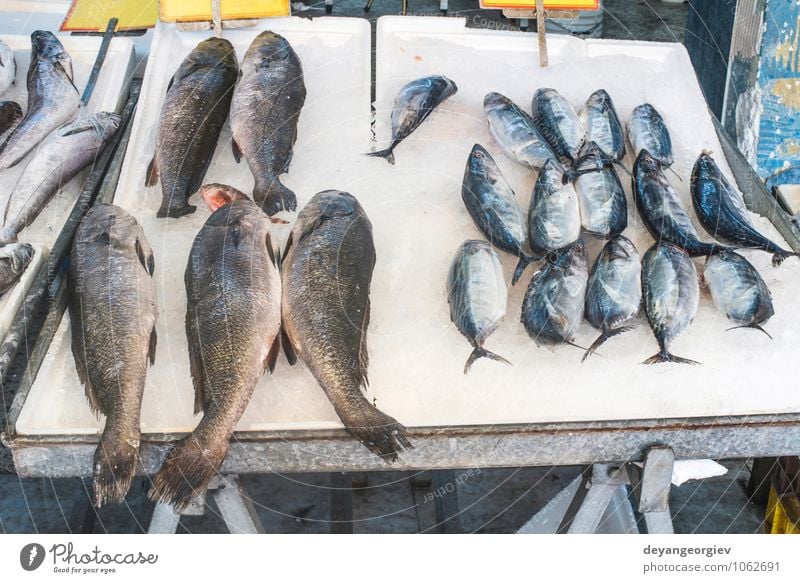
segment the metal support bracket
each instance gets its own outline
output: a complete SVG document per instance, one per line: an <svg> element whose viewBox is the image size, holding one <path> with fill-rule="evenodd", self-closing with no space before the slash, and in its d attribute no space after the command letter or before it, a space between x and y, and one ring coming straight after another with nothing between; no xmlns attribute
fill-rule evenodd
<svg viewBox="0 0 800 583"><path fill-rule="evenodd" d="M644 516L648 533L657 534L670 534L674 533L669 506L669 497L675 458L673 450L667 446L654 446L647 451L643 467L632 464L626 465L638 511Z"/></svg>

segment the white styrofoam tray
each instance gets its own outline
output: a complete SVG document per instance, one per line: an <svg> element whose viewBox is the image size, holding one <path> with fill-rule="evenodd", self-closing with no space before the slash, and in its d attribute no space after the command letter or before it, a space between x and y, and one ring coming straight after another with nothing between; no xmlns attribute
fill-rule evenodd
<svg viewBox="0 0 800 583"><path fill-rule="evenodd" d="M40 258L34 260L19 282L0 298L0 338L4 338L12 321L49 249L58 237L77 198L88 173L88 169L82 172L53 197L34 222L20 234L20 241L32 244ZM89 103L86 108L86 113L121 110L127 97L127 91L134 62L133 44L129 39L115 38L110 45L105 62ZM102 40L96 37L73 37L65 35L59 38L72 59L75 85L82 92L88 79ZM16 100L25 111L27 107L26 75L30 62L30 37L26 35L8 35L0 34L0 38L14 50L17 67L15 86L0 96L0 100ZM12 168L0 171L0 201L5 201L32 156L32 152Z"/></svg>
<svg viewBox="0 0 800 583"><path fill-rule="evenodd" d="M501 91L527 109L536 87L554 86L578 107L592 91L603 86L613 96L622 119L638 104L649 100L664 114L675 142L676 170L685 180L673 184L688 203L688 174L701 149L713 149L724 172L728 170L685 49L679 44L581 40L560 36L548 36L551 67L539 69L535 35L466 29L463 19L383 17L378 22L376 100L378 148L388 144L390 103L406 81L438 72L455 80L460 90L396 150L397 166L358 155L372 146L361 125L362 104L368 91L368 30L355 52L347 43L321 54L309 50L310 37L326 43L326 19L294 24L292 19L269 24L287 36L303 59L309 96L301 117L298 143L286 183L298 192L300 205L322 188L342 188L358 196L373 223L377 253L370 330L370 400L408 426L429 426L711 416L800 411L800 395L791 389L791 351L797 342L800 319L791 302L800 292L797 260L789 260L779 269L770 268L768 254L747 253L772 289L777 315L766 325L774 340L753 331L724 332L730 325L704 292L696 322L673 344L674 353L702 361L703 367L639 365L657 349L643 316L634 331L609 341L598 356L581 366L581 352L573 347L537 348L518 321L522 297L533 270L511 291L507 319L485 345L514 362L514 367L479 360L467 377L461 371L471 348L450 322L444 280L453 254L463 239L481 237L461 203L460 191L465 161L474 142L482 143L494 155L526 209L536 175L505 158L488 133L482 109L483 96L490 90ZM163 223L154 219L159 192L142 188L164 86L181 52L166 52L161 44L177 37L164 26L158 32L152 55L169 55L170 67L148 69L143 96L146 115L138 115L116 201L141 219L156 254L160 306L158 359L148 376L142 423L145 432L186 431L195 423L184 326L185 295L182 278L192 238L208 213L202 208L189 218ZM74 373L65 317L16 426L21 434L97 432L102 423L92 417ZM312 429L341 426L332 408L304 366L289 368L282 356L274 374L263 377L237 430ZM225 130L207 181L224 181L246 189L253 185L246 168L233 165ZM629 198L630 236L643 253L652 241L642 227ZM597 333L585 323L575 342L588 346ZM755 217L761 230L780 241L780 237L765 219ZM180 36L184 53L200 38ZM508 281L516 259L502 256ZM245 46L229 32L240 56ZM601 243L589 243L593 259ZM344 96L342 87L360 87Z"/></svg>

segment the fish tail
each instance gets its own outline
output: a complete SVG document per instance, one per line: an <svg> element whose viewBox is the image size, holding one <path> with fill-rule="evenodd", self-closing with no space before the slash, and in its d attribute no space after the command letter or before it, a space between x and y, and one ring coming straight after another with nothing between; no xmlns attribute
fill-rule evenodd
<svg viewBox="0 0 800 583"><path fill-rule="evenodd" d="M642 364L672 363L677 363L695 365L702 364L697 361L677 356L665 350L663 350L643 361Z"/></svg>
<svg viewBox="0 0 800 583"><path fill-rule="evenodd" d="M354 406L350 406L345 409L335 407L347 431L359 440L365 447L388 463L395 462L402 451L414 447L408 438L406 428L393 418L380 411L365 399Z"/></svg>
<svg viewBox="0 0 800 583"><path fill-rule="evenodd" d="M104 432L94 455L93 470L93 504L98 508L106 504L117 504L123 502L128 492L137 468L139 457L139 446L140 434L125 436Z"/></svg>
<svg viewBox="0 0 800 583"><path fill-rule="evenodd" d="M512 285L516 285L522 276L524 271L531 262L537 260L537 257L530 255L521 255L518 262L513 275L512 280Z"/></svg>
<svg viewBox="0 0 800 583"><path fill-rule="evenodd" d="M613 337L633 329L633 326L623 326L618 328L608 330L606 329L602 330L600 335L589 347L585 352L580 362L585 362L588 357L595 353L598 348L609 339Z"/></svg>
<svg viewBox="0 0 800 583"><path fill-rule="evenodd" d="M295 211L297 207L297 199L295 193L284 185L276 178L266 180L257 180L253 192L253 198L256 203L260 205L263 211L269 216L274 215L281 211Z"/></svg>
<svg viewBox="0 0 800 583"><path fill-rule="evenodd" d="M764 333L768 338L773 339L773 338L763 327L756 323L744 324L746 325L735 326L727 329L726 331L728 331L745 328L749 328L753 329L758 330Z"/></svg>
<svg viewBox="0 0 800 583"><path fill-rule="evenodd" d="M800 254L793 252L789 252L782 250L780 250L772 254L772 267L777 267L781 265L786 258L793 257L800 257Z"/></svg>
<svg viewBox="0 0 800 583"><path fill-rule="evenodd" d="M386 149L374 152L370 152L365 154L367 156L374 157L378 157L385 158L391 165L395 165L395 159L393 151L399 142L393 141L391 145Z"/></svg>
<svg viewBox="0 0 800 583"><path fill-rule="evenodd" d="M476 346L466 361L464 369L464 374L468 373L473 363L480 358L486 358L512 366L512 363L503 357L487 350L481 346Z"/></svg>
<svg viewBox="0 0 800 583"><path fill-rule="evenodd" d="M195 496L201 493L218 471L228 450L228 439L205 438L192 434L176 443L170 451L162 466L153 480L153 485L148 495L151 500L171 504L179 511L185 508Z"/></svg>

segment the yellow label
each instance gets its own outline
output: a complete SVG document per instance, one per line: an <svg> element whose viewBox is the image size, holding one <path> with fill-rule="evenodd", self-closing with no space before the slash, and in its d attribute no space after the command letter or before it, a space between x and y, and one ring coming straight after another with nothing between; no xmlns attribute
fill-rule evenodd
<svg viewBox="0 0 800 583"><path fill-rule="evenodd" d="M110 19L114 17L118 17L118 24L116 30L130 30L150 28L155 25L158 14L158 0L74 0L61 27L65 31L104 32Z"/></svg>
<svg viewBox="0 0 800 583"><path fill-rule="evenodd" d="M544 6L545 10L596 10L599 6L599 0L544 0ZM486 9L510 8L517 9L536 9L536 0L480 0L480 7Z"/></svg>
<svg viewBox="0 0 800 583"><path fill-rule="evenodd" d="M288 16L290 12L289 0L221 0L220 8L223 20L253 18ZM161 0L160 19L168 22L183 21L212 20L211 0Z"/></svg>

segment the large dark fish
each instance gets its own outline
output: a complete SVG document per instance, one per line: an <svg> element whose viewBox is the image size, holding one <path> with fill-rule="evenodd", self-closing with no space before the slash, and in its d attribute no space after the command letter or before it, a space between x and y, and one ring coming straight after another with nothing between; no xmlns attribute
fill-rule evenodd
<svg viewBox="0 0 800 583"><path fill-rule="evenodd" d="M525 251L527 235L527 226L525 218L517 202L513 191L490 154L480 144L475 144L468 159L462 184L462 198L469 213L476 225L492 244L504 251L518 257L519 261L512 280L512 285L517 282L528 264L535 259Z"/></svg>
<svg viewBox="0 0 800 583"><path fill-rule="evenodd" d="M554 160L549 160L539 173L530 202L528 217L529 240L533 253L540 256L552 251L566 247L578 240L581 230L581 219L578 198L573 185L568 180L562 166Z"/></svg>
<svg viewBox="0 0 800 583"><path fill-rule="evenodd" d="M13 51L6 42L0 39L0 96L2 96L11 86L15 84L16 72L16 61Z"/></svg>
<svg viewBox="0 0 800 583"><path fill-rule="evenodd" d="M704 151L698 158L693 168L691 179L691 190L694 209L703 228L712 236L735 247L756 248L773 254L772 262L774 266L780 265L787 257L799 255L797 253L785 250L758 232L752 223L741 198L728 181L710 155Z"/></svg>
<svg viewBox="0 0 800 583"><path fill-rule="evenodd" d="M732 251L722 251L707 258L703 275L705 281L710 291L714 304L730 319L739 324L736 328L747 327L759 330L771 337L761 326L775 314L769 289L753 265L742 256Z"/></svg>
<svg viewBox="0 0 800 583"><path fill-rule="evenodd" d="M26 243L15 243L0 247L0 294L4 293L13 287L20 278L26 268L34 256L34 250L32 246Z"/></svg>
<svg viewBox="0 0 800 583"><path fill-rule="evenodd" d="M508 98L498 93L490 92L484 98L484 111L487 117L490 132L506 156L524 166L534 169L541 169L548 160L557 158L546 139L540 134L539 130L531 117Z"/></svg>
<svg viewBox="0 0 800 583"><path fill-rule="evenodd" d="M388 148L366 154L370 156L385 158L391 165L395 163L393 151L400 143L419 127L440 104L457 92L458 88L453 81L444 76L437 75L414 80L402 87L394 102L391 116L392 140Z"/></svg>
<svg viewBox="0 0 800 583"><path fill-rule="evenodd" d="M570 247L550 254L541 270L535 274L528 287L523 301L521 320L527 332L537 344L555 345L564 343L573 345L574 337L583 316L588 276L588 260L583 241L579 239Z"/></svg>
<svg viewBox="0 0 800 583"><path fill-rule="evenodd" d="M586 129L582 121L570 103L555 89L541 88L535 92L532 101L532 116L541 134L548 142L555 153L562 162L576 160L586 138Z"/></svg>
<svg viewBox="0 0 800 583"><path fill-rule="evenodd" d="M195 391L195 413L203 412L203 417L192 433L175 444L154 479L149 498L174 504L178 508L185 507L197 493L201 493L218 471L228 450L230 437L249 402L256 385L266 369L273 370L279 350L280 312L280 276L269 233L270 221L256 204L248 200L236 200L214 211L196 236L190 254L185 274L185 283L188 303L185 323L189 349L190 369Z"/></svg>
<svg viewBox="0 0 800 583"><path fill-rule="evenodd" d="M699 364L695 361L677 356L669 352L669 346L673 339L686 329L696 315L699 302L699 285L695 265L686 252L677 246L667 243L656 243L645 253L642 264L642 283L645 312L649 323L659 345L659 352L643 362L643 364L652 364L664 362L671 362L689 364Z"/></svg>
<svg viewBox="0 0 800 583"><path fill-rule="evenodd" d="M626 151L624 131L611 97L605 90L601 89L591 94L580 111L579 116L586 130L586 142L595 142L608 160L620 161L624 158Z"/></svg>
<svg viewBox="0 0 800 583"><path fill-rule="evenodd" d="M633 175L633 191L637 207L647 229L657 242L670 243L684 249L690 256L708 256L722 247L717 244L704 242L699 239L697 232L679 197L665 176L659 163L647 150L641 150L635 161Z"/></svg>
<svg viewBox="0 0 800 583"><path fill-rule="evenodd" d="M490 244L479 240L467 240L458 249L449 269L447 284L451 320L472 345L473 350L466 362L464 370L465 375L477 359L483 357L510 364L506 359L485 349L482 344L497 328L505 317L508 295L499 258Z"/></svg>
<svg viewBox="0 0 800 583"><path fill-rule="evenodd" d="M651 104L646 103L635 107L628 122L628 137L633 148L634 155L638 156L642 150L646 150L662 165L668 167L674 163L671 138L669 132L662 116Z"/></svg>
<svg viewBox="0 0 800 583"><path fill-rule="evenodd" d="M73 82L72 60L61 43L52 33L45 31L36 31L31 35L32 43L31 61L27 76L28 103L25 116L8 136L0 147L0 170L14 166L33 149L51 132L74 117L79 107L79 93Z"/></svg>
<svg viewBox="0 0 800 583"><path fill-rule="evenodd" d="M580 156L575 163L576 178L574 183L580 205L581 222L584 229L595 236L607 237L621 234L627 226L627 203L625 193L611 161L605 155L599 146L591 140L582 148Z"/></svg>
<svg viewBox="0 0 800 583"><path fill-rule="evenodd" d="M142 229L133 217L121 208L106 204L97 204L86 213L77 230L71 252L68 274L68 305L71 325L72 349L76 368L93 412L106 415L106 423L93 461L94 504L99 507L106 503L118 503L123 501L136 471L139 455L141 406L148 363L154 362L156 347L155 323L157 314L153 278L154 256Z"/></svg>
<svg viewBox="0 0 800 583"><path fill-rule="evenodd" d="M590 272L585 305L585 318L592 326L601 331L600 335L583 355L583 361L596 351L599 346L612 337L630 330L632 326L628 325L639 313L642 295L641 276L641 262L636 248L632 242L622 235L617 235L605 244Z"/></svg>
<svg viewBox="0 0 800 583"><path fill-rule="evenodd" d="M187 201L201 186L213 156L221 130L227 118L239 70L234 48L228 40L213 37L200 42L184 59L170 81L161 110L154 156L149 165L145 183L149 188L161 181L162 201L156 216L177 218L195 211L196 207L189 205Z"/></svg>
<svg viewBox="0 0 800 583"><path fill-rule="evenodd" d="M237 162L244 157L255 180L253 198L269 216L281 211L295 211L297 204L296 195L279 181L279 176L288 171L293 154L293 147L297 137L297 126L306 95L302 65L296 53L285 38L271 31L264 31L256 37L246 52L242 65L242 77L236 87L231 108L232 149Z"/></svg>
<svg viewBox="0 0 800 583"><path fill-rule="evenodd" d="M16 241L18 233L31 224L56 192L72 179L84 168L91 164L114 135L119 126L120 116L114 113L102 112L68 123L51 133L37 149L26 166L10 194L3 211L3 224L0 230L0 246Z"/></svg>
<svg viewBox="0 0 800 583"><path fill-rule="evenodd" d="M394 419L375 408L361 392L366 387L368 363L367 332L370 314L370 285L376 257L371 224L359 202L349 193L332 190L317 193L300 212L289 239L282 263L284 342L287 357L292 364L298 354L322 387L347 430L371 451L388 461L394 461L401 450L411 446L404 427Z"/></svg>
<svg viewBox="0 0 800 583"><path fill-rule="evenodd" d="M19 104L13 101L0 101L0 137L16 125L22 118L22 110Z"/></svg>

